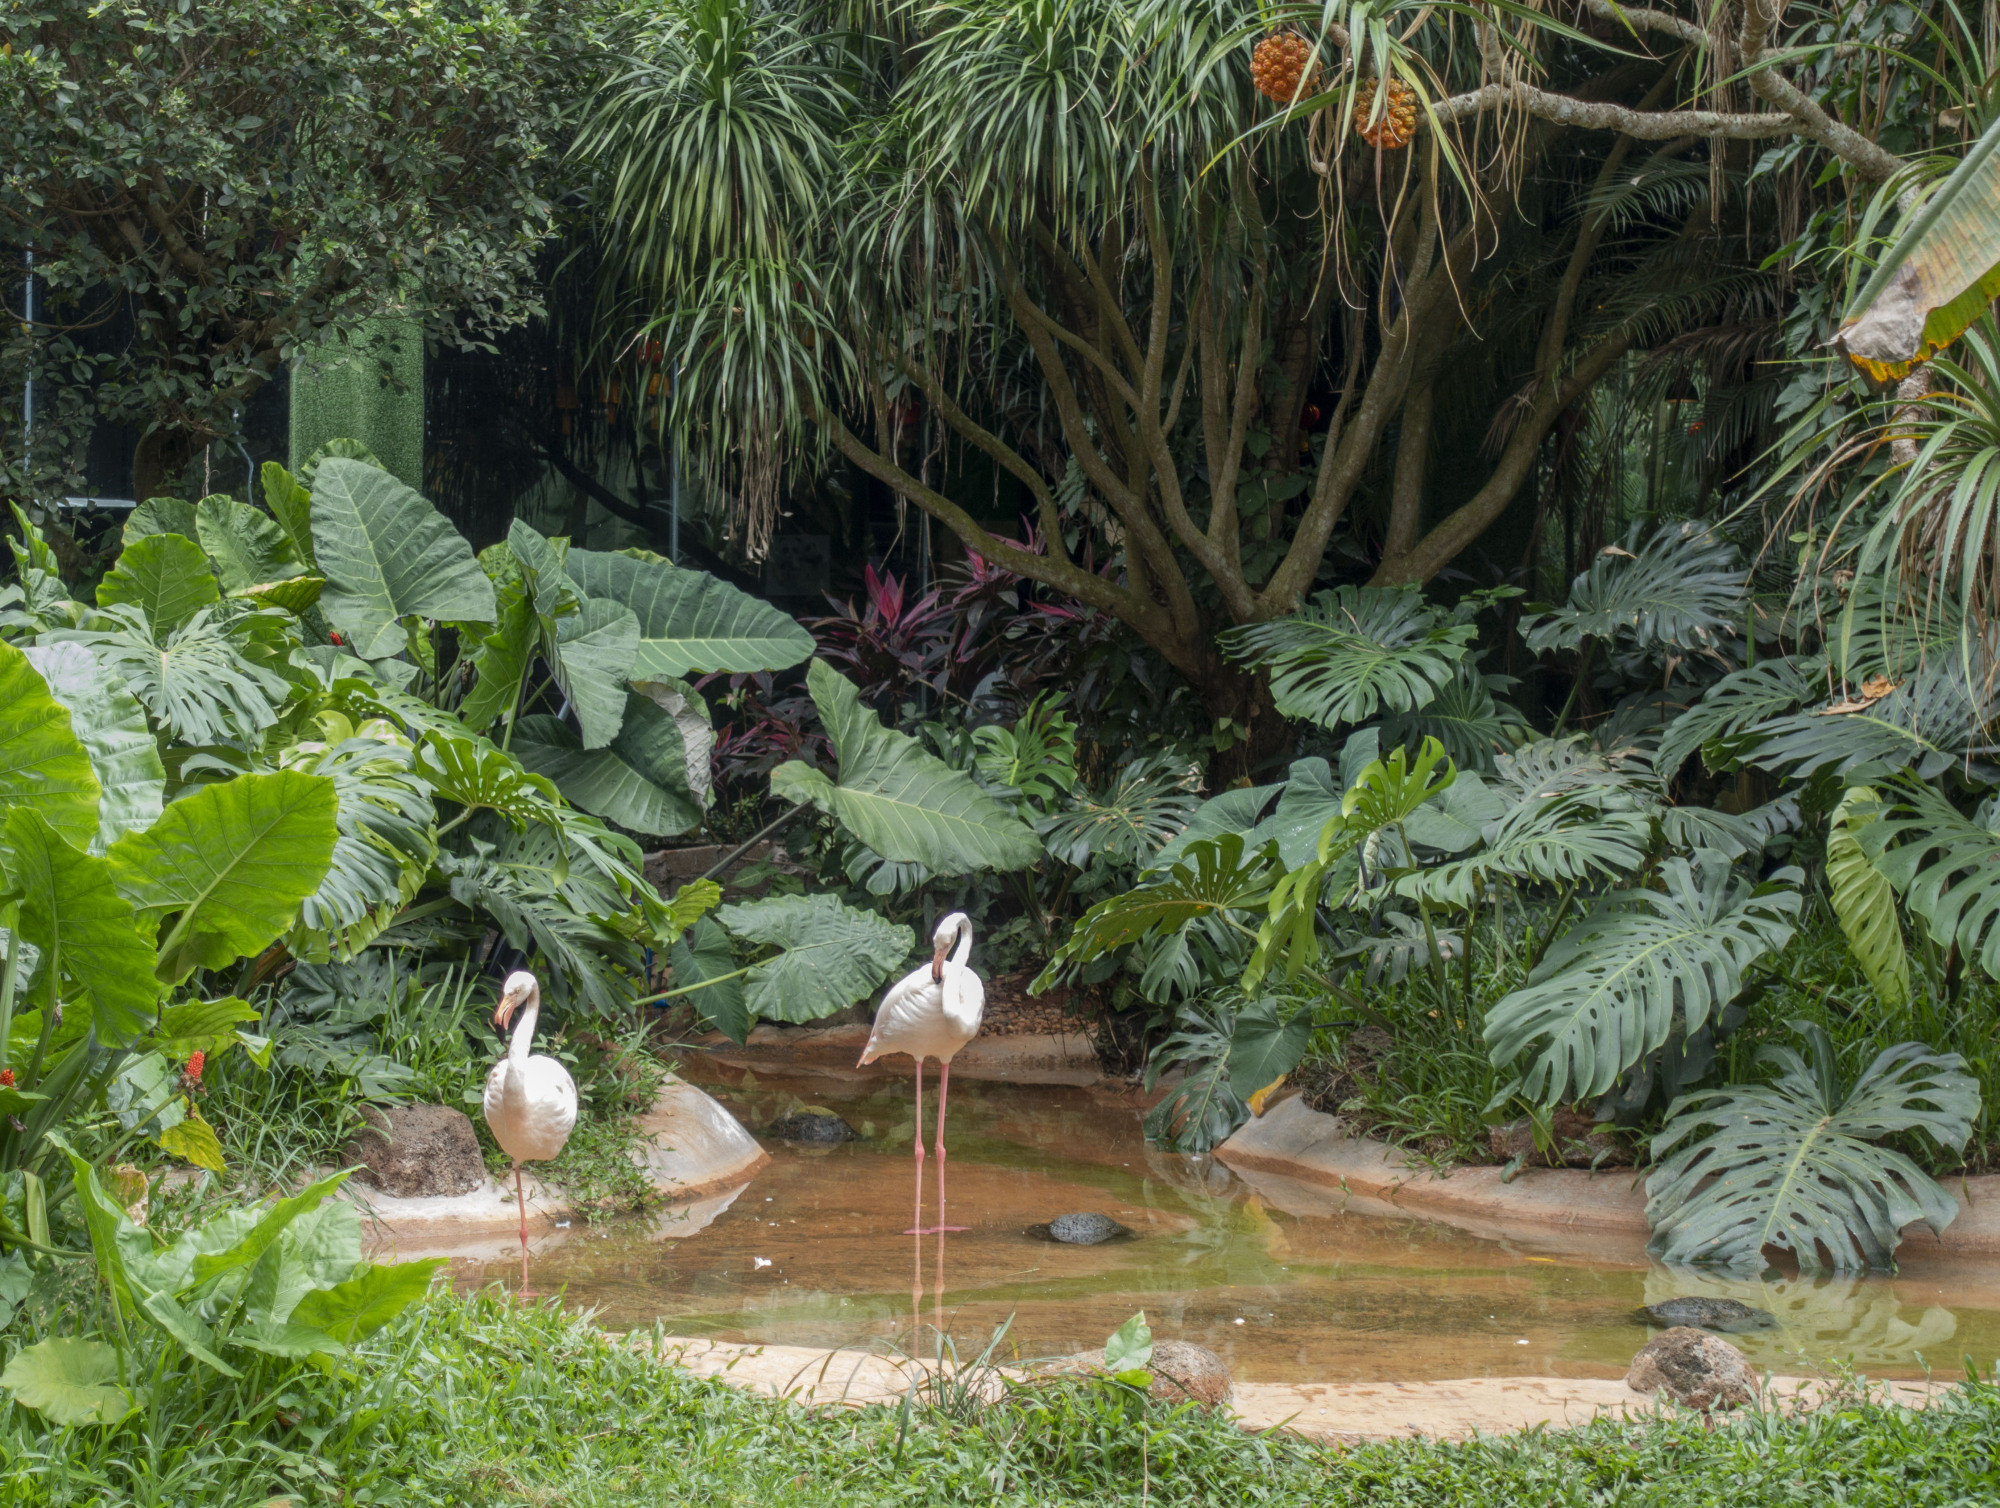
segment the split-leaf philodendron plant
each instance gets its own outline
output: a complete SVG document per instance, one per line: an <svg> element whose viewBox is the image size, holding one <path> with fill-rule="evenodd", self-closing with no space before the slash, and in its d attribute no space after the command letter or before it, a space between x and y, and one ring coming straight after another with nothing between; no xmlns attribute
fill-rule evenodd
<svg viewBox="0 0 2000 1508"><path fill-rule="evenodd" d="M1880 1138L1920 1131L1943 1149L1962 1149L1979 1114L1980 1092L1961 1058L1908 1043L1842 1071L1817 1029L1798 1023L1812 1065L1788 1047L1765 1047L1772 1083L1708 1087L1721 1042L1745 1020L1744 999L1793 939L1807 905L1829 904L1884 1008L1900 1009L1915 990L1943 990L1946 954L2000 976L2000 770L1991 765L1991 682L1964 653L1959 628L1875 580L1856 581L1833 622L1800 608L1822 584L1808 577L1784 614L1756 602L1732 547L1708 530L1676 523L1609 549L1575 580L1569 599L1521 618L1528 645L1571 658L1575 677L1622 697L1587 735L1537 737L1499 697L1508 683L1478 673L1464 619L1494 599L1479 593L1455 611L1424 603L1414 591L1346 587L1293 618L1231 632L1226 647L1263 671L1287 712L1346 735L1337 760L1300 759L1281 783L1217 793L1150 859L1135 888L1094 905L1052 960L1043 981L1122 957L1152 998L1181 998L1183 1027L1153 1058L1191 1070L1148 1122L1152 1132L1198 1150L1227 1135L1307 1054L1318 1030L1382 1020L1370 996L1384 985L1422 984L1440 1017L1457 1018L1493 1065L1493 1115L1515 1106L1535 1118L1580 1101L1606 1121L1663 1110L1648 1207L1661 1257L1756 1268L1775 1247L1809 1268L1886 1266L1910 1221L1941 1230L1957 1213L1955 1198ZM1769 800L1721 808L1675 802L1676 777L1692 757L1721 774L1760 770ZM1824 903L1801 868L1777 856L1811 823L1827 824Z"/></svg>

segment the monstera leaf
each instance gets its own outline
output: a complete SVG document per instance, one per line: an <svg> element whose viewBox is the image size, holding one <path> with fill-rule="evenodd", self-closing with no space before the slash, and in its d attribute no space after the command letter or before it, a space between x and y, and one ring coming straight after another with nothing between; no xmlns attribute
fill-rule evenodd
<svg viewBox="0 0 2000 1508"><path fill-rule="evenodd" d="M87 646L71 641L28 647L24 652L56 701L69 710L72 730L85 749L101 789L97 829L90 846L95 853L128 831L142 830L158 818L163 806L165 771L145 711L116 675L108 673Z"/></svg>
<svg viewBox="0 0 2000 1508"><path fill-rule="evenodd" d="M1058 981L1066 968L1087 963L1122 946L1175 933L1190 925L1212 920L1244 927L1262 916L1270 902L1273 885L1282 872L1272 844L1248 850L1242 834L1230 833L1188 844L1169 869L1152 871L1132 890L1097 903L1087 911L1032 986L1039 991Z"/></svg>
<svg viewBox="0 0 2000 1508"><path fill-rule="evenodd" d="M470 808L484 808L498 811L519 831L526 821L539 817L557 795L555 787L543 777L529 773L507 753L480 739L452 737L440 734L429 737L416 751L415 768L439 796Z"/></svg>
<svg viewBox="0 0 2000 1508"><path fill-rule="evenodd" d="M571 804L635 832L664 837L686 832L701 823L707 772L708 724L698 713L689 712L685 722L653 698L628 692L618 735L607 747L587 751L573 728L555 718L539 714L519 721L511 748L524 767L551 780ZM697 758L702 782L699 793L692 784Z"/></svg>
<svg viewBox="0 0 2000 1508"><path fill-rule="evenodd" d="M1643 646L1668 646L1685 650L1710 649L1741 627L1748 580L1732 545L1698 523L1665 524L1641 547L1636 526L1623 546L1608 546L1572 584L1566 606L1522 617L1522 637L1531 650L1578 649L1586 638L1611 640L1628 633Z"/></svg>
<svg viewBox="0 0 2000 1508"><path fill-rule="evenodd" d="M62 839L33 808L9 811L3 831L9 884L20 897L19 934L40 949L43 959L55 958L66 983L89 999L93 1027L107 1045L123 1044L150 1025L158 997L151 927L143 926L131 902L118 890L109 861L80 852Z"/></svg>
<svg viewBox="0 0 2000 1508"><path fill-rule="evenodd" d="M203 608L160 642L156 629L132 606L106 609L90 642L96 655L122 677L127 687L151 715L186 744L201 745L254 740L277 721L277 709L290 697L291 684L269 667L266 640L269 617L230 604Z"/></svg>
<svg viewBox="0 0 2000 1508"><path fill-rule="evenodd" d="M1755 887L1734 879L1727 859L1711 853L1691 861L1671 857L1660 866L1663 889L1615 892L1550 950L1523 986L1499 1000L1487 1014L1484 1033L1494 1064L1504 1069L1537 1043L1541 1048L1523 1073L1518 1093L1551 1107L1604 1093L1624 1070L1664 1044L1677 1022L1692 1034L1742 990L1745 973L1758 960L1784 947L1796 929L1801 903L1798 869L1783 869Z"/></svg>
<svg viewBox="0 0 2000 1508"><path fill-rule="evenodd" d="M206 787L172 804L150 829L122 837L108 852L111 874L126 897L147 916L172 919L166 926L156 973L164 982L177 982L197 967L223 968L260 951L291 926L302 902L316 891L326 875L336 841L338 800L332 779L283 770L272 774L248 774Z"/></svg>
<svg viewBox="0 0 2000 1508"><path fill-rule="evenodd" d="M1848 790L1829 824L1826 849L1826 872L1833 908L1854 955L1883 1004L1894 1008L1910 996L1910 976L1894 889L1884 874L1871 863L1856 836L1876 817L1881 802L1876 792L1864 786Z"/></svg>
<svg viewBox="0 0 2000 1508"><path fill-rule="evenodd" d="M1442 687L1434 698L1415 710L1395 713L1384 720L1379 731L1382 743L1416 747L1426 738L1438 739L1459 769L1491 773L1497 753L1516 747L1532 735L1524 714L1509 703L1496 700L1486 678L1467 662L1460 662L1452 679Z"/></svg>
<svg viewBox="0 0 2000 1508"><path fill-rule="evenodd" d="M849 908L829 894L785 896L721 907L715 918L740 940L783 950L750 968L745 987L744 1005L754 1016L791 1022L815 1020L854 1003L880 987L915 946L912 930L873 913Z"/></svg>
<svg viewBox="0 0 2000 1508"><path fill-rule="evenodd" d="M1919 1043L1902 1043L1879 1054L1851 1087L1842 1087L1831 1041L1816 1023L1793 1022L1811 1057L1810 1064L1790 1047L1765 1047L1757 1059L1780 1070L1772 1085L1736 1085L1684 1095L1670 1107L1668 1123L1651 1144L1658 1168L1647 1180L1651 1249L1662 1261L1761 1270L1767 1246L1791 1252L1803 1270L1889 1269L1904 1226L1921 1219L1939 1234L1957 1215L1957 1202L1901 1153L1877 1144L1881 1138L1921 1130L1945 1150L1962 1150L1980 1106L1979 1087L1958 1055L1937 1055Z"/></svg>
<svg viewBox="0 0 2000 1508"><path fill-rule="evenodd" d="M312 483L310 516L315 558L327 582L320 604L328 619L348 636L356 654L369 661L391 657L405 649L408 637L402 619L491 621L495 613L494 589L463 538L429 502L384 470L348 458L323 460Z"/></svg>
<svg viewBox="0 0 2000 1508"><path fill-rule="evenodd" d="M121 1381L117 1348L105 1342L71 1337L54 1337L20 1349L0 1375L0 1387L10 1392L16 1402L42 1415L52 1426L65 1427L114 1423L130 1411L139 1400Z"/></svg>
<svg viewBox="0 0 2000 1508"><path fill-rule="evenodd" d="M259 510L224 494L201 499L196 512L197 539L213 566L225 592L237 592L262 583L271 583L302 574L303 566L291 538L277 522Z"/></svg>
<svg viewBox="0 0 2000 1508"><path fill-rule="evenodd" d="M1452 624L1442 612L1427 605L1415 588L1342 587L1316 596L1312 606L1291 617L1230 629L1220 639L1227 654L1267 669L1277 711L1330 728L1367 721L1381 711L1406 712L1428 705L1454 677L1478 630L1471 624Z"/></svg>
<svg viewBox="0 0 2000 1508"><path fill-rule="evenodd" d="M392 911L412 897L423 881L437 849L433 833L436 817L427 786L414 772L414 752L407 745L358 736L289 766L333 781L337 797L337 837L325 878L303 903L288 945L296 955L320 960L335 946L344 953L373 939Z"/></svg>
<svg viewBox="0 0 2000 1508"><path fill-rule="evenodd" d="M1126 761L1106 789L1075 794L1064 809L1036 823L1050 855L1080 869L1094 857L1105 856L1144 866L1163 845L1175 838L1187 824L1199 804L1186 763L1167 756L1142 756Z"/></svg>
<svg viewBox="0 0 2000 1508"><path fill-rule="evenodd" d="M215 575L200 545L178 534L161 533L144 536L127 543L111 571L97 584L96 601L101 608L128 604L141 609L156 634L168 636L204 608L219 601L221 594Z"/></svg>
<svg viewBox="0 0 2000 1508"><path fill-rule="evenodd" d="M838 781L796 760L781 765L771 773L772 793L797 804L809 802L833 817L877 854L894 861L922 863L937 875L957 875L985 869L1012 870L1032 865L1042 856L1042 844L1033 831L984 793L967 774L951 769L908 736L884 727L874 712L862 705L854 685L817 659L808 670L808 688L826 726L840 767Z"/></svg>
<svg viewBox="0 0 2000 1508"><path fill-rule="evenodd" d="M1947 799L1920 780L1905 774L1887 785L1888 801L1871 821L1846 825L1864 860L1896 890L1941 946L1956 946L1965 958L1974 959L1990 977L2000 977L2000 844L2000 833L1958 812ZM1836 857L1829 841L1829 870Z"/></svg>
<svg viewBox="0 0 2000 1508"><path fill-rule="evenodd" d="M29 805L76 847L88 847L97 831L102 792L88 752L73 732L72 716L55 697L25 654L11 644L0 643L0 809Z"/></svg>
<svg viewBox="0 0 2000 1508"><path fill-rule="evenodd" d="M570 577L588 597L621 603L636 615L640 631L637 662L632 674L639 679L683 678L696 673L787 669L813 653L813 637L791 617L707 574L618 553L571 550L566 566Z"/></svg>
<svg viewBox="0 0 2000 1508"><path fill-rule="evenodd" d="M1700 750L1709 769L1725 768L1751 729L1825 696L1825 662L1815 659L1780 657L1760 660L1756 665L1732 672L1706 689L1699 700L1669 724L1661 736L1654 762L1662 777L1671 779L1689 756Z"/></svg>

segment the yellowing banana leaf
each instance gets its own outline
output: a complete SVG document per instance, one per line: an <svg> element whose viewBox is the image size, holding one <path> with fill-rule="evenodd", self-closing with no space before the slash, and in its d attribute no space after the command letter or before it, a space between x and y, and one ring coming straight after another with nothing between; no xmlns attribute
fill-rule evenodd
<svg viewBox="0 0 2000 1508"><path fill-rule="evenodd" d="M1996 120L1901 234L1848 311L1834 339L1852 363L1878 385L1893 383L1952 343L2000 292L2000 120Z"/></svg>

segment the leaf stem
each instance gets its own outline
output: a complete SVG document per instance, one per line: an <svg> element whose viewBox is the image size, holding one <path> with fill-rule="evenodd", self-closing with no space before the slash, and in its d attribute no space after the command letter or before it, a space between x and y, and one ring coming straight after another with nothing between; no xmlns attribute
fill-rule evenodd
<svg viewBox="0 0 2000 1508"><path fill-rule="evenodd" d="M753 964L725 974L717 976L689 985L671 989L638 999L633 1002L635 1008L691 993L691 992L743 976L753 971L759 965Z"/></svg>

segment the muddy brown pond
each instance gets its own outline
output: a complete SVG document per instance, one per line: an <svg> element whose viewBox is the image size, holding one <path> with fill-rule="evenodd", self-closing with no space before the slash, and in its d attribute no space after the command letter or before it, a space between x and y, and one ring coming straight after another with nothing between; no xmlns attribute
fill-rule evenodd
<svg viewBox="0 0 2000 1508"><path fill-rule="evenodd" d="M684 1068L755 1133L804 1106L833 1110L860 1134L841 1146L811 1147L759 1137L773 1159L744 1188L650 1220L572 1226L536 1252L532 1281L618 1330L663 1323L668 1333L727 1341L932 1352L939 1323L962 1358L975 1354L1011 1319L1002 1352L1011 1359L1055 1356L1094 1346L1136 1310L1145 1310L1158 1335L1194 1341L1220 1353L1241 1382L1353 1382L1511 1375L1620 1377L1649 1332L1638 1306L1685 1294L1733 1297L1776 1316L1774 1328L1731 1337L1759 1367L1796 1374L1846 1362L1874 1377L1959 1376L1968 1356L1984 1371L2000 1357L2000 1279L1948 1283L1931 1273L1894 1278L1741 1281L1663 1269L1565 1260L1558 1244L1533 1252L1418 1220L1351 1213L1292 1215L1212 1159L1181 1157L1147 1146L1133 1105L1083 1088L954 1082L948 1124L950 1217L965 1234L911 1237L911 1093L907 1076L764 1075L693 1061ZM1134 1234L1095 1247L1064 1246L1030 1234L1030 1228L1072 1211L1108 1214ZM514 1281L508 1263L457 1264L459 1287ZM935 1163L926 1163L927 1220L934 1221Z"/></svg>

